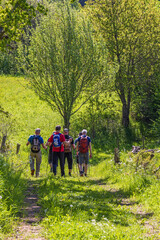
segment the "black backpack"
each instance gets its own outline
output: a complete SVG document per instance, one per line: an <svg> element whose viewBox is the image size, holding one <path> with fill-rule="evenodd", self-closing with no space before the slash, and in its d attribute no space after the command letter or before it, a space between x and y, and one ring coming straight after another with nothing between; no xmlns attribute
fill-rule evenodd
<svg viewBox="0 0 160 240"><path fill-rule="evenodd" d="M40 142L38 136L34 135L31 145L31 151L34 153L38 153L40 150Z"/></svg>

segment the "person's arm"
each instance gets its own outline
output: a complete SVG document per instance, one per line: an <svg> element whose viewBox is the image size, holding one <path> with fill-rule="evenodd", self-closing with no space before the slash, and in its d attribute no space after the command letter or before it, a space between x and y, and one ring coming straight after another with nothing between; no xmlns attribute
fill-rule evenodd
<svg viewBox="0 0 160 240"><path fill-rule="evenodd" d="M27 147L30 143L29 140L26 144Z"/></svg>
<svg viewBox="0 0 160 240"><path fill-rule="evenodd" d="M76 150L78 156L79 148L79 141L77 141L77 143Z"/></svg>
<svg viewBox="0 0 160 240"><path fill-rule="evenodd" d="M72 137L71 139L70 137L70 141L73 148L75 151L75 147L76 148Z"/></svg>
<svg viewBox="0 0 160 240"><path fill-rule="evenodd" d="M49 146L49 142L47 141L45 144L46 147Z"/></svg>
<svg viewBox="0 0 160 240"><path fill-rule="evenodd" d="M50 147L52 145L53 141L53 135L51 135L51 136L48 140L48 146Z"/></svg>
<svg viewBox="0 0 160 240"><path fill-rule="evenodd" d="M72 146L74 150L76 149L75 144L73 142Z"/></svg>
<svg viewBox="0 0 160 240"><path fill-rule="evenodd" d="M46 150L47 150L47 146L44 145L44 143L42 143L42 147Z"/></svg>
<svg viewBox="0 0 160 240"><path fill-rule="evenodd" d="M89 142L89 146L90 154L90 158L92 158L92 153L91 142Z"/></svg>
<svg viewBox="0 0 160 240"><path fill-rule="evenodd" d="M52 142L48 142L49 148L52 144Z"/></svg>

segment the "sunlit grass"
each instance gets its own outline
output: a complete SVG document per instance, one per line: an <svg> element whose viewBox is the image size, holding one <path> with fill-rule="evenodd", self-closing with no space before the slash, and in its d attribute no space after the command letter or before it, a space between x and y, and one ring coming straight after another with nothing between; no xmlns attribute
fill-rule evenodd
<svg viewBox="0 0 160 240"><path fill-rule="evenodd" d="M88 172L88 177L79 177L78 167L76 161L75 152L73 155L74 162L73 166L72 177L68 177L68 167L66 163L65 168L66 178L60 178L60 165L57 174L55 178L51 172L48 163L48 153L42 148L42 161L40 173L40 178L33 177L32 180L36 182L39 199L38 204L41 204L41 213L43 217L42 225L46 239L88 239L86 240L99 239L156 239L159 233L155 231L151 236L146 226L146 222L158 224L160 216L159 199L159 190L160 186L158 178L155 174L151 174L151 170L159 166L160 157L157 152L152 160L152 169L143 170L143 166L136 166L136 155L132 155L122 151L120 155L121 162L118 166L114 164L114 155L107 152L96 150L93 145L93 157L90 161ZM26 88L26 82L24 78L4 77L0 77L1 97L1 103L4 110L12 114L11 117L14 121L14 126L8 135L8 139L10 146L8 153L8 158L4 160L0 172L0 233L0 237L12 230L12 224L17 218L24 199L24 191L27 186L30 177L29 158L30 148L25 146L29 135L34 134L35 127L40 127L45 142L53 131L56 124L62 123L61 119L57 113L53 113L48 105L40 100L30 89ZM17 142L21 144L19 155L15 154Z"/></svg>

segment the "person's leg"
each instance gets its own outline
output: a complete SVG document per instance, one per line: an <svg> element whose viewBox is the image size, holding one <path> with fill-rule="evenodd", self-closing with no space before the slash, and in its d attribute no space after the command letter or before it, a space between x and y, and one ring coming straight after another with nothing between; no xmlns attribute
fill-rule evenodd
<svg viewBox="0 0 160 240"><path fill-rule="evenodd" d="M87 176L87 172L89 160L89 153L85 153L84 156L84 170L85 176Z"/></svg>
<svg viewBox="0 0 160 240"><path fill-rule="evenodd" d="M63 165L64 163L64 169L65 167L65 160L67 157L67 153L64 152L64 160Z"/></svg>
<svg viewBox="0 0 160 240"><path fill-rule="evenodd" d="M83 153L79 153L79 166L80 172L80 176L83 176L83 169L84 155L83 157L84 154Z"/></svg>
<svg viewBox="0 0 160 240"><path fill-rule="evenodd" d="M61 175L61 176L65 176L64 169L64 152L58 152L60 161Z"/></svg>
<svg viewBox="0 0 160 240"><path fill-rule="evenodd" d="M30 159L30 166L31 172L31 176L33 176L35 171L34 166L34 162L35 154L32 152L30 152L29 161Z"/></svg>
<svg viewBox="0 0 160 240"><path fill-rule="evenodd" d="M48 162L50 166L50 171L53 172L53 164L52 153L52 149L49 149L48 160Z"/></svg>
<svg viewBox="0 0 160 240"><path fill-rule="evenodd" d="M56 171L58 163L58 152L53 152L53 156L52 154L53 158L53 171L54 175L56 175Z"/></svg>
<svg viewBox="0 0 160 240"><path fill-rule="evenodd" d="M41 162L42 160L42 155L40 150L37 154L36 152L36 177L40 176L39 175Z"/></svg>
<svg viewBox="0 0 160 240"><path fill-rule="evenodd" d="M69 176L71 176L72 169L73 161L72 156L72 152L69 152L68 155L68 159L67 157L68 162Z"/></svg>
<svg viewBox="0 0 160 240"><path fill-rule="evenodd" d="M79 152L78 155L76 155L77 164L79 172L80 172L79 161Z"/></svg>

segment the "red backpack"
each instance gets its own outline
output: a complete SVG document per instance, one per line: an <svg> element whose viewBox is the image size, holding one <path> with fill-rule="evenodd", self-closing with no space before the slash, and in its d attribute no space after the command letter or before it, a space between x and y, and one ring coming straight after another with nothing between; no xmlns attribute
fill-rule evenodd
<svg viewBox="0 0 160 240"><path fill-rule="evenodd" d="M79 144L79 152L82 153L87 153L88 151L88 141L87 136L83 137L85 136L81 136Z"/></svg>

